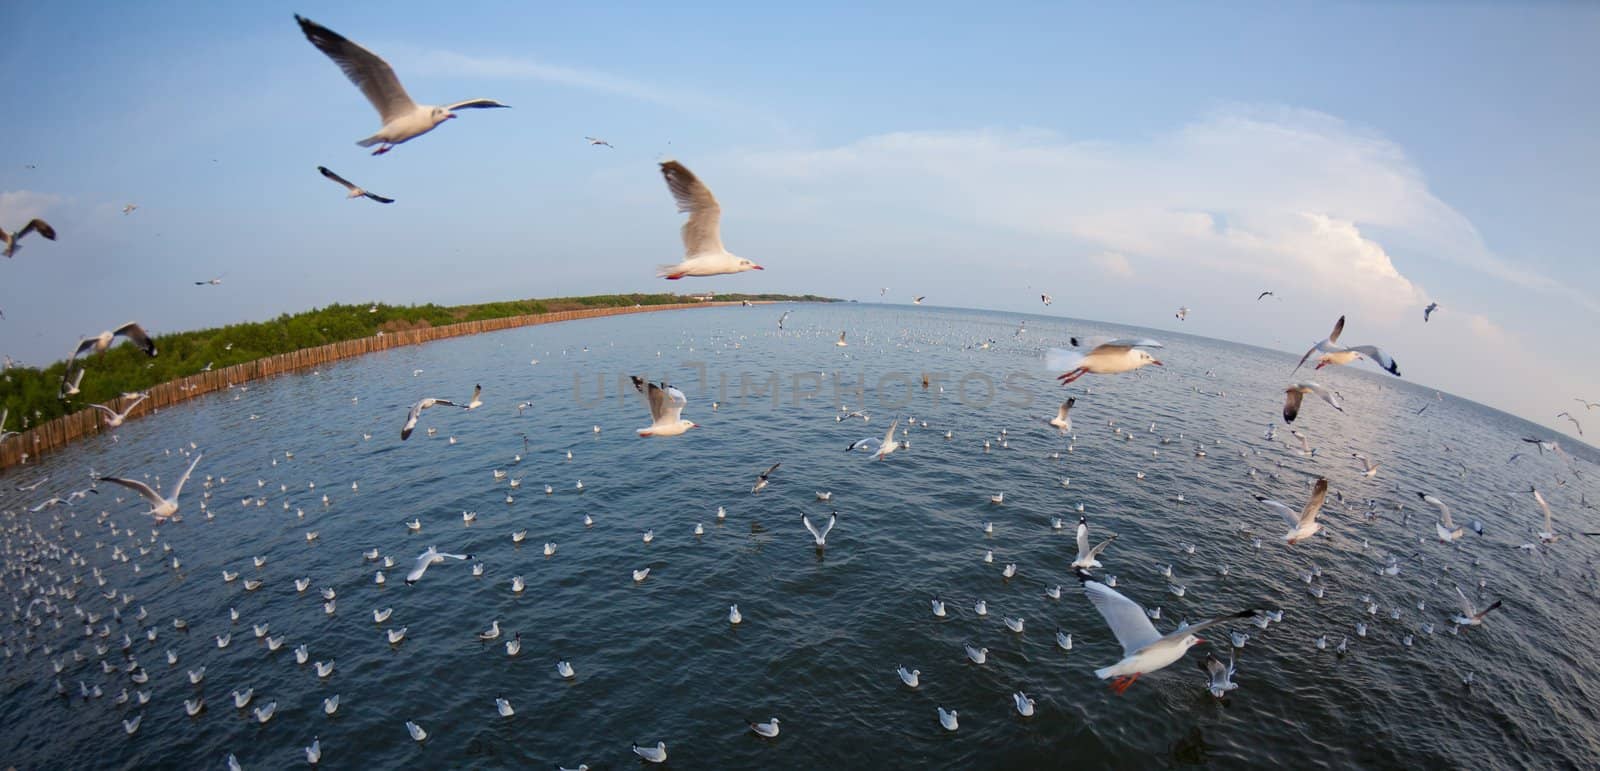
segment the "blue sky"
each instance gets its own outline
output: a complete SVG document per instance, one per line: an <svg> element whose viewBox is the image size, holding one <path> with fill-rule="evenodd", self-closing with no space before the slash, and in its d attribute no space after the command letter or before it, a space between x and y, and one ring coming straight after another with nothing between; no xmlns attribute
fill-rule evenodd
<svg viewBox="0 0 1600 771"><path fill-rule="evenodd" d="M0 220L7 229L42 214L62 233L58 244L33 241L0 269L0 348L31 363L63 357L77 337L135 318L160 331L261 318L335 301L448 302L639 290L793 291L903 301L918 293L931 303L1035 311L1040 289L1057 297L1049 312L1164 328L1188 305L1187 332L1300 351L1348 313L1347 342L1384 344L1411 378L1570 431L1554 414L1600 398L1600 367L1590 335L1600 320L1600 270L1589 231L1600 202L1600 6L1572 4L1154 4L1131 9L1098 5L831 4L697 6L486 3L65 4L0 5L0 22L19 33L0 48L1 94L13 111L0 140ZM437 103L488 95L515 109L472 112L378 159L353 144L378 128L376 114L292 22L297 11L386 56L416 100ZM678 258L677 216L654 165L669 155L694 168L723 201L728 248L768 266L768 271L674 285L654 278L654 265ZM314 170L320 163L400 203L349 202ZM1424 327L1419 309L1433 299L1442 310ZM588 148L583 135L606 137L616 150ZM198 289L191 282L220 274L225 285ZM1253 302L1267 288L1285 301Z"/></svg>

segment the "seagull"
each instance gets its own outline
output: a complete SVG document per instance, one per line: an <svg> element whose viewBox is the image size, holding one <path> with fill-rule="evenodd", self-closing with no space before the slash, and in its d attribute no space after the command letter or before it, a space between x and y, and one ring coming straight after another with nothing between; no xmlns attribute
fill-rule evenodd
<svg viewBox="0 0 1600 771"><path fill-rule="evenodd" d="M315 736L312 744L304 748L305 755L308 763L312 765L317 765L320 761L321 757L320 738Z"/></svg>
<svg viewBox="0 0 1600 771"><path fill-rule="evenodd" d="M846 331L841 331L838 339L835 344L838 347L847 347L848 345L846 338Z"/></svg>
<svg viewBox="0 0 1600 771"><path fill-rule="evenodd" d="M767 738L773 738L779 735L779 721L777 717L772 717L765 723L746 721L751 731L760 736Z"/></svg>
<svg viewBox="0 0 1600 771"><path fill-rule="evenodd" d="M751 492L753 494L757 493L768 486L770 474L777 470L782 462L774 464L763 472L758 475L758 479L753 486Z"/></svg>
<svg viewBox="0 0 1600 771"><path fill-rule="evenodd" d="M1069 413L1075 404L1075 398L1070 398L1059 406L1057 415L1046 422L1057 429L1062 434L1070 432L1072 424Z"/></svg>
<svg viewBox="0 0 1600 771"><path fill-rule="evenodd" d="M1536 488L1530 487L1530 492L1541 509L1544 515L1543 530L1536 534L1543 544L1549 544L1558 540L1559 536L1554 532L1550 507L1541 494Z"/></svg>
<svg viewBox="0 0 1600 771"><path fill-rule="evenodd" d="M913 305L921 305L925 299L925 296L918 296L913 299Z"/></svg>
<svg viewBox="0 0 1600 771"><path fill-rule="evenodd" d="M13 257L15 252L20 248L17 242L25 236L31 233L36 233L48 240L55 240L56 234L53 228L42 219L34 218L12 234L0 229L0 244L4 244L3 253L8 258Z"/></svg>
<svg viewBox="0 0 1600 771"><path fill-rule="evenodd" d="M1447 544L1459 539L1464 533L1464 529L1454 526L1449 507L1440 499L1430 494L1424 493L1418 493L1419 497L1424 501L1437 507L1440 511L1439 519L1436 523L1436 534L1440 541Z"/></svg>
<svg viewBox="0 0 1600 771"><path fill-rule="evenodd" d="M420 726L414 722L410 721L406 721L405 726L409 734L413 740L420 742L424 741L428 735L426 731Z"/></svg>
<svg viewBox="0 0 1600 771"><path fill-rule="evenodd" d="M105 423L106 427L113 428L121 426L134 408L146 398L149 394L141 394L119 412L98 404L90 404L92 408L102 411L107 417ZM83 370L79 369L80 375Z"/></svg>
<svg viewBox="0 0 1600 771"><path fill-rule="evenodd" d="M415 403L410 409L407 420L401 431L401 437L403 441L409 438L415 427L423 411L431 407L440 405L458 407L465 407L449 400L427 397Z"/></svg>
<svg viewBox="0 0 1600 771"><path fill-rule="evenodd" d="M1069 340L1074 347L1087 347L1091 351L1087 354L1056 348L1049 349L1046 355L1046 365L1051 369L1067 371L1057 377L1063 385L1070 384L1086 374L1116 374L1131 371L1152 364L1163 367L1163 363L1141 348L1159 348L1164 346L1157 341L1146 339L1082 339L1074 337Z"/></svg>
<svg viewBox="0 0 1600 771"><path fill-rule="evenodd" d="M1396 362L1384 352L1375 346L1355 346L1345 347L1336 344L1345 324L1345 317L1341 315L1327 339L1317 343L1304 355L1295 369L1298 370L1314 354L1320 354L1315 370L1330 365L1345 365L1365 355L1386 371L1398 377L1400 373Z"/></svg>
<svg viewBox="0 0 1600 771"><path fill-rule="evenodd" d="M607 141L593 136L585 136L584 139L591 146L603 146L608 148L615 149L613 145Z"/></svg>
<svg viewBox="0 0 1600 771"><path fill-rule="evenodd" d="M673 281L688 276L708 276L737 273L752 270L765 270L761 265L727 252L720 238L720 206L708 187L678 161L660 162L660 169L680 212L689 213L689 218L682 227L681 234L685 249L685 259L677 264L660 266L658 275Z"/></svg>
<svg viewBox="0 0 1600 771"><path fill-rule="evenodd" d="M1114 678L1111 688L1119 694L1126 691L1140 675L1161 669L1179 660L1189 648L1203 641L1196 633L1212 626L1234 619L1255 616L1256 610L1246 610L1186 626L1166 635L1160 635L1140 605L1107 586L1079 571L1079 577L1090 600L1105 619L1124 650L1124 658L1112 666L1097 669L1094 674L1101 679Z"/></svg>
<svg viewBox="0 0 1600 771"><path fill-rule="evenodd" d="M1114 535L1091 548L1088 536L1088 528L1086 516L1081 516L1076 533L1078 553L1070 567L1078 569L1089 569L1103 567L1097 558L1118 536Z"/></svg>
<svg viewBox="0 0 1600 771"><path fill-rule="evenodd" d="M964 650L968 659L975 664L981 665L986 663L988 650L987 648L979 648L969 644L964 644Z"/></svg>
<svg viewBox="0 0 1600 771"><path fill-rule="evenodd" d="M1359 453L1352 453L1351 457L1358 460L1362 463L1364 475L1369 478L1375 475L1379 468L1379 464L1372 463L1367 457Z"/></svg>
<svg viewBox="0 0 1600 771"><path fill-rule="evenodd" d="M936 706L939 721L942 727L949 731L956 731L959 727L958 716L958 712L955 710L946 711L942 706Z"/></svg>
<svg viewBox="0 0 1600 771"><path fill-rule="evenodd" d="M383 125L377 133L356 143L362 147L380 146L372 155L385 154L395 146L431 131L446 120L456 117L455 111L460 109L505 108L510 106L491 99L473 99L442 106L420 105L412 101L387 62L361 46L314 22L296 15L295 19L308 40L337 64L349 80L360 89L380 115Z"/></svg>
<svg viewBox="0 0 1600 771"><path fill-rule="evenodd" d="M487 641L497 639L501 634L499 622L497 618L491 622L491 627L484 631L477 634L477 638L481 641Z"/></svg>
<svg viewBox="0 0 1600 771"><path fill-rule="evenodd" d="M901 681L907 686L911 688L918 688L920 681L920 670L908 670L902 666L898 666L896 671Z"/></svg>
<svg viewBox="0 0 1600 771"><path fill-rule="evenodd" d="M655 747L642 747L635 743L631 748L636 755L645 761L650 763L657 764L664 763L667 759L667 749L664 741L658 741Z"/></svg>
<svg viewBox="0 0 1600 771"><path fill-rule="evenodd" d="M1185 320L1190 311L1190 309L1186 307L1181 307L1175 312L1175 317L1181 321Z"/></svg>
<svg viewBox="0 0 1600 771"><path fill-rule="evenodd" d="M1488 613L1501 607L1503 601L1497 600L1480 612L1476 608L1472 602L1461 589L1457 584L1456 589L1462 614L1452 617L1453 622L1462 626L1480 626Z"/></svg>
<svg viewBox="0 0 1600 771"><path fill-rule="evenodd" d="M137 322L129 322L113 330L102 331L98 335L81 339L70 359L75 359L87 353L103 353L110 348L116 337L123 337L132 342L148 356L153 357L157 355L156 345Z"/></svg>
<svg viewBox="0 0 1600 771"><path fill-rule="evenodd" d="M1303 397L1308 394L1312 394L1322 399L1339 412L1343 412L1342 405L1339 400L1338 394L1314 382L1305 382L1290 384L1285 390L1285 400L1282 414L1286 424L1293 423L1297 416L1301 407Z"/></svg>
<svg viewBox="0 0 1600 771"><path fill-rule="evenodd" d="M699 425L680 417L687 400L682 391L664 384L648 383L638 376L630 376L636 390L644 396L652 418L652 423L649 427L638 429L637 434L641 437L667 437L680 435Z"/></svg>
<svg viewBox="0 0 1600 771"><path fill-rule="evenodd" d="M1257 298L1257 302L1263 299L1267 296L1276 296L1273 291L1264 291L1259 294Z"/></svg>
<svg viewBox="0 0 1600 771"><path fill-rule="evenodd" d="M217 286L223 283L223 276L219 276L203 281L195 281L194 284L198 286Z"/></svg>
<svg viewBox="0 0 1600 771"><path fill-rule="evenodd" d="M1220 699L1228 692L1237 688L1237 684L1230 681L1236 672L1232 654L1226 665L1209 652L1205 659L1196 663L1201 670L1208 673L1208 679L1207 688L1214 697Z"/></svg>
<svg viewBox="0 0 1600 771"><path fill-rule="evenodd" d="M469 560L474 558L472 554L462 555L439 552L435 546L429 546L427 550L419 555L414 566L405 579L406 585L411 585L417 582L431 565L441 563L447 558L459 560Z"/></svg>
<svg viewBox="0 0 1600 771"><path fill-rule="evenodd" d="M1012 694L1012 696L1015 706L1019 714L1024 717L1030 717L1034 715L1035 711L1035 700L1031 698L1027 697L1025 693L1020 690Z"/></svg>
<svg viewBox="0 0 1600 771"><path fill-rule="evenodd" d="M154 517L158 523L169 520L181 522L181 517L177 516L179 505L178 499L184 485L204 455L198 453L187 469L174 485L170 497L163 497L143 481L112 477L100 477L101 481L117 484L134 490L147 500L152 507L148 514Z"/></svg>
<svg viewBox="0 0 1600 771"><path fill-rule="evenodd" d="M1564 417L1574 424L1580 436L1583 436L1583 431L1580 422L1568 412L1563 411L1563 412L1556 415L1555 417L1559 418Z"/></svg>
<svg viewBox="0 0 1600 771"><path fill-rule="evenodd" d="M809 531L813 538L816 546L820 549L826 546L826 538L833 528L837 520L837 512L833 512L830 516L825 526L819 531L817 527L813 525L805 513L802 514L802 525Z"/></svg>
<svg viewBox="0 0 1600 771"><path fill-rule="evenodd" d="M1043 305L1047 307L1053 303L1053 298L1050 294L1041 293L1040 298Z"/></svg>
<svg viewBox="0 0 1600 771"><path fill-rule="evenodd" d="M876 452L874 454L875 459L880 460L904 446L904 442L898 441L894 438L898 425L899 418L896 418L891 424L882 440L878 444Z"/></svg>
<svg viewBox="0 0 1600 771"><path fill-rule="evenodd" d="M1256 494L1255 499L1284 518L1290 530L1284 537L1285 543L1290 546L1310 538L1322 529L1322 525L1315 520L1327 497L1328 483L1325 478L1319 478L1305 507L1299 513L1280 502Z"/></svg>
<svg viewBox="0 0 1600 771"><path fill-rule="evenodd" d="M274 701L264 706L255 708L253 713L258 722L263 724L271 720L276 710L276 702Z"/></svg>
<svg viewBox="0 0 1600 771"><path fill-rule="evenodd" d="M509 718L513 716L515 712L510 703L504 697L496 697L495 702L497 711L500 716Z"/></svg>
<svg viewBox="0 0 1600 771"><path fill-rule="evenodd" d="M1437 310L1440 305L1436 302L1431 302L1424 310L1424 320L1426 324L1430 319L1431 313Z"/></svg>
<svg viewBox="0 0 1600 771"><path fill-rule="evenodd" d="M393 203L394 199L388 198L369 192L362 188L355 185L336 173L323 166L318 166L317 170L326 178L345 187L348 191L347 198L366 197L383 204Z"/></svg>
<svg viewBox="0 0 1600 771"><path fill-rule="evenodd" d="M465 409L469 410L473 410L481 407L483 403L481 399L481 384L476 384L472 396L467 405L465 405Z"/></svg>
<svg viewBox="0 0 1600 771"><path fill-rule="evenodd" d="M562 660L557 663L556 668L559 675L565 679L573 679L575 676L575 672L570 662Z"/></svg>

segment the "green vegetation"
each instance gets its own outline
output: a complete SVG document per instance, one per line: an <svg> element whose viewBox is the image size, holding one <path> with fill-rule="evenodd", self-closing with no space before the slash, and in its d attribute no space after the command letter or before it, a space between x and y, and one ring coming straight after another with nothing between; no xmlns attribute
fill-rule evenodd
<svg viewBox="0 0 1600 771"><path fill-rule="evenodd" d="M119 339L116 347L102 355L87 357L80 393L64 401L58 398L66 361L58 362L41 369L18 367L6 370L0 381L0 406L11 413L5 429L16 431L86 407L89 403L105 403L124 392L141 390L202 371L208 364L218 369L272 355L388 332L513 316L578 309L659 305L690 302L689 296L666 293L593 296L512 301L458 306L333 305L266 321L154 336L159 356L150 358ZM812 296L717 294L716 301L783 301L834 302L831 298Z"/></svg>

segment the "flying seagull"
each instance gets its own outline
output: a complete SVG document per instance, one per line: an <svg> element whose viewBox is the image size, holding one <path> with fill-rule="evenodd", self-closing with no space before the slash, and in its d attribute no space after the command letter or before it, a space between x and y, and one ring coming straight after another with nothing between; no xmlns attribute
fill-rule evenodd
<svg viewBox="0 0 1600 771"><path fill-rule="evenodd" d="M295 19L308 40L337 64L351 82L359 88L380 115L383 125L377 133L356 143L362 147L379 146L372 155L382 155L397 145L429 132L446 120L456 117L455 110L471 108L505 108L510 106L491 99L473 99L442 106L420 105L412 101L387 62L370 51L325 27L297 15Z"/></svg>
<svg viewBox="0 0 1600 771"><path fill-rule="evenodd" d="M42 219L33 218L15 233L8 233L0 228L0 243L4 244L3 254L10 259L19 247L17 242L23 237L31 233L36 233L48 240L55 240L56 234L53 228Z"/></svg>
<svg viewBox="0 0 1600 771"><path fill-rule="evenodd" d="M195 285L200 286L205 286L210 285L214 286L223 284L223 276L219 276L207 280L194 282Z"/></svg>
<svg viewBox="0 0 1600 771"><path fill-rule="evenodd" d="M148 394L141 393L120 411L110 409L100 404L90 404L92 408L100 410L107 416L105 422L106 427L113 428L121 426L131 411L147 398ZM81 376L82 370L79 370Z"/></svg>
<svg viewBox="0 0 1600 771"><path fill-rule="evenodd" d="M1342 406L1336 393L1313 382L1290 384L1285 390L1285 401L1282 414L1286 424L1291 423L1295 420L1301 407L1303 397L1307 394L1313 394L1325 401L1336 410L1343 412Z"/></svg>
<svg viewBox="0 0 1600 771"><path fill-rule="evenodd" d="M1503 601L1497 600L1479 612L1473 604L1457 584L1456 589L1462 614L1451 618L1456 624L1464 626L1480 626L1488 613L1501 607Z"/></svg>
<svg viewBox="0 0 1600 771"><path fill-rule="evenodd" d="M609 148L614 149L613 145L607 141L593 136L587 136L583 138L591 146L603 146Z"/></svg>
<svg viewBox="0 0 1600 771"><path fill-rule="evenodd" d="M1429 321L1432 312L1437 310L1439 306L1437 302L1431 302L1424 310L1424 319L1425 323Z"/></svg>
<svg viewBox="0 0 1600 771"><path fill-rule="evenodd" d="M159 522L170 520L175 522L182 520L177 514L179 507L179 496L186 482L204 454L197 454L187 469L174 485L170 496L163 496L142 481L108 476L100 477L100 480L130 488L146 499L153 507L148 513Z"/></svg>
<svg viewBox="0 0 1600 771"><path fill-rule="evenodd" d="M1375 346L1355 346L1345 347L1336 344L1344 326L1345 317L1341 315L1327 339L1317 343L1304 355L1295 369L1298 370L1314 354L1320 353L1316 369L1331 365L1345 365L1365 355L1386 371L1398 377L1400 373L1396 362L1387 354Z"/></svg>
<svg viewBox="0 0 1600 771"><path fill-rule="evenodd" d="M918 305L922 304L925 299L925 296L918 296L913 299L913 304Z"/></svg>
<svg viewBox="0 0 1600 771"><path fill-rule="evenodd" d="M1583 436L1583 431L1580 422L1568 412L1563 411L1562 413L1558 413L1555 417L1560 418L1564 417L1574 424L1580 436Z"/></svg>
<svg viewBox="0 0 1600 771"><path fill-rule="evenodd" d="M430 546L424 552L419 555L412 569L405 578L405 584L411 585L417 582L431 565L441 563L447 558L464 561L474 559L474 555L469 554L463 555L439 552L436 546Z"/></svg>
<svg viewBox="0 0 1600 771"><path fill-rule="evenodd" d="M102 353L109 349L116 337L123 337L132 342L149 356L153 357L157 355L156 346L139 324L135 322L129 322L113 330L103 331L95 336L81 339L71 358L76 358L86 353Z"/></svg>
<svg viewBox="0 0 1600 771"><path fill-rule="evenodd" d="M778 329L783 331L784 327L784 322L791 313L793 311L786 310L780 317L778 321Z"/></svg>
<svg viewBox="0 0 1600 771"><path fill-rule="evenodd" d="M1086 570L1102 566L1097 558L1118 536L1113 535L1091 548L1088 535L1088 528L1086 516L1081 515L1076 534L1077 554L1070 566L1074 568Z"/></svg>
<svg viewBox="0 0 1600 771"><path fill-rule="evenodd" d="M1123 648L1124 658L1111 666L1096 669L1095 674L1101 679L1113 679L1111 688L1118 693L1123 693L1142 674L1159 670L1181 659L1188 649L1204 641L1196 635L1206 628L1238 618L1247 618L1256 615L1256 610L1246 610L1184 626L1167 635L1160 634L1143 608L1131 599L1080 571L1078 575L1088 597L1102 615Z"/></svg>
<svg viewBox="0 0 1600 771"><path fill-rule="evenodd" d="M1157 341L1146 339L1087 339L1074 337L1069 340L1074 347L1085 347L1090 349L1088 354L1056 348L1048 349L1046 356L1046 365L1051 369L1068 371L1056 377L1064 385L1070 384L1086 374L1116 374L1130 371L1152 364L1159 366L1164 364L1142 348L1159 348L1164 346Z"/></svg>
<svg viewBox="0 0 1600 771"><path fill-rule="evenodd" d="M837 512L833 512L824 527L819 530L809 519L806 514L802 514L802 523L805 528L812 536L816 545L819 549L826 546L826 538L833 528L837 520Z"/></svg>
<svg viewBox="0 0 1600 771"><path fill-rule="evenodd" d="M388 198L369 192L362 188L355 185L336 173L323 166L317 166L318 171L325 177L345 187L348 191L347 198L366 197L383 204L393 203L394 199Z"/></svg>
<svg viewBox="0 0 1600 771"><path fill-rule="evenodd" d="M1059 406L1057 415L1047 421L1048 425L1055 427L1061 433L1066 433L1071 431L1072 423L1071 424L1070 412L1075 404L1076 399L1074 397L1068 399Z"/></svg>
<svg viewBox="0 0 1600 771"><path fill-rule="evenodd" d="M1051 295L1043 293L1041 293L1040 297L1041 301L1044 306L1048 306L1053 303L1053 299Z"/></svg>
<svg viewBox="0 0 1600 771"><path fill-rule="evenodd" d="M720 206L707 186L677 160L659 163L661 172L680 212L687 212L690 216L682 227L681 234L685 249L685 259L678 264L660 266L658 275L671 280L681 279L685 276L710 276L765 269L752 261L729 253L724 247L720 237Z"/></svg>
<svg viewBox="0 0 1600 771"><path fill-rule="evenodd" d="M894 438L898 425L899 418L897 417L891 424L880 442L874 455L875 459L880 460L899 449L903 447L903 442L898 441Z"/></svg>
<svg viewBox="0 0 1600 771"><path fill-rule="evenodd" d="M418 421L423 410L439 405L458 407L463 406L447 400L429 397L416 402L410 409L407 420L401 431L401 439L405 440L409 438Z"/></svg>
<svg viewBox="0 0 1600 771"><path fill-rule="evenodd" d="M639 437L668 437L680 435L699 425L681 417L681 413L686 404L686 398L682 391L664 384L648 383L638 376L631 376L634 386L639 393L644 394L652 419L652 425L636 430Z"/></svg>
<svg viewBox="0 0 1600 771"><path fill-rule="evenodd" d="M1305 507L1298 512L1280 502L1258 495L1254 496L1256 500L1282 517L1290 529L1284 537L1285 543L1292 546L1311 537L1323 528L1316 518L1325 501L1328 490L1328 481L1324 478L1319 478Z"/></svg>
<svg viewBox="0 0 1600 771"><path fill-rule="evenodd" d="M1418 493L1419 497L1424 501L1437 507L1440 512L1439 519L1436 523L1436 533L1441 543L1450 543L1460 538L1465 530L1454 525L1448 505L1440 499L1430 494L1424 493Z"/></svg>
<svg viewBox="0 0 1600 771"><path fill-rule="evenodd" d="M1262 299L1267 296L1276 296L1273 291L1263 291L1258 295L1257 300L1258 302Z"/></svg>
<svg viewBox="0 0 1600 771"><path fill-rule="evenodd" d="M1190 309L1186 307L1181 307L1175 312L1175 317L1181 321L1185 320L1190 311Z"/></svg>
<svg viewBox="0 0 1600 771"><path fill-rule="evenodd" d="M751 493L754 494L768 486L769 481L769 477L774 471L778 469L781 463L774 463L771 467L760 473L757 480L752 488Z"/></svg>

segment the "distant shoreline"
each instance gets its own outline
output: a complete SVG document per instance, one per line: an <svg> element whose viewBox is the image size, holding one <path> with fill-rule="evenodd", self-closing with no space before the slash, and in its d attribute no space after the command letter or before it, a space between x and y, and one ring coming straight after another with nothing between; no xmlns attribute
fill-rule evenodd
<svg viewBox="0 0 1600 771"><path fill-rule="evenodd" d="M415 328L350 339L259 358L220 369L207 370L164 382L146 389L149 396L127 415L130 421L183 402L237 385L380 351L456 337L566 321L653 312L698 308L814 301L796 298L792 299L713 300L618 307L599 307L519 315ZM83 438L100 434L104 430L102 413L90 406L55 418L28 429L0 444L0 471L36 461L41 456ZM115 408L122 400L118 397L105 406Z"/></svg>

